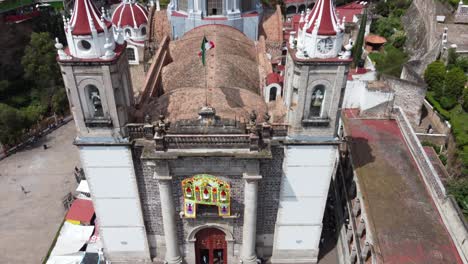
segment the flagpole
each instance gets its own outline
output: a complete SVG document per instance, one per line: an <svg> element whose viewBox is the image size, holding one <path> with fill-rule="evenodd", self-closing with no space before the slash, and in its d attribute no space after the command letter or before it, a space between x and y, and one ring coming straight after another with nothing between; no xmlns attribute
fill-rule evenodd
<svg viewBox="0 0 468 264"><path fill-rule="evenodd" d="M207 78L206 65L202 66L204 67L205 83L205 105L207 108L208 104L208 93L207 89L208 91L207 84Z"/></svg>

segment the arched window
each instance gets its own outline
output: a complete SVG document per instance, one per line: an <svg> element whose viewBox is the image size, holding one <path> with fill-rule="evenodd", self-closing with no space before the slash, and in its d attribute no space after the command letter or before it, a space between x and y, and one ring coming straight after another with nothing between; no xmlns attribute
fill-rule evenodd
<svg viewBox="0 0 468 264"><path fill-rule="evenodd" d="M290 6L288 6L286 10L286 14L289 15L289 14L293 14L297 13L296 7L292 5Z"/></svg>
<svg viewBox="0 0 468 264"><path fill-rule="evenodd" d="M136 59L135 50L132 48L128 48L126 49L127 51L127 57L129 61L136 61Z"/></svg>
<svg viewBox="0 0 468 264"><path fill-rule="evenodd" d="M272 87L270 88L269 97L269 101L275 101L276 99L277 91L277 87Z"/></svg>
<svg viewBox="0 0 468 264"><path fill-rule="evenodd" d="M125 29L124 33L125 31L125 36L128 37L132 36L131 35L131 30L128 28L126 29Z"/></svg>
<svg viewBox="0 0 468 264"><path fill-rule="evenodd" d="M310 102L309 114L309 118L318 117L320 117L323 104L323 100L325 95L325 86L323 85L317 85L313 90Z"/></svg>
<svg viewBox="0 0 468 264"><path fill-rule="evenodd" d="M147 32L146 31L146 27L142 27L141 30L141 35L144 36L145 36Z"/></svg>
<svg viewBox="0 0 468 264"><path fill-rule="evenodd" d="M90 111L91 116L94 117L104 117L103 106L102 108L102 103L99 91L97 87L93 85L88 85L86 88L88 103L88 107Z"/></svg>
<svg viewBox="0 0 468 264"><path fill-rule="evenodd" d="M207 12L208 16L212 16L221 15L223 14L223 0L207 0Z"/></svg>
<svg viewBox="0 0 468 264"><path fill-rule="evenodd" d="M301 13L303 10L305 13L306 9L305 5L300 5L298 9L297 13Z"/></svg>

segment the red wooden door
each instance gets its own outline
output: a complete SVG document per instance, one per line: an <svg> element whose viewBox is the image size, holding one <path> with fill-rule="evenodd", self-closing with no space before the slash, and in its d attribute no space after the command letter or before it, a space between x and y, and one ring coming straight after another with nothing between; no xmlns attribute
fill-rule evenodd
<svg viewBox="0 0 468 264"><path fill-rule="evenodd" d="M208 228L200 231L196 234L196 244L195 248L196 252L196 264L227 264L227 243L225 239L225 233L217 229L213 228Z"/></svg>

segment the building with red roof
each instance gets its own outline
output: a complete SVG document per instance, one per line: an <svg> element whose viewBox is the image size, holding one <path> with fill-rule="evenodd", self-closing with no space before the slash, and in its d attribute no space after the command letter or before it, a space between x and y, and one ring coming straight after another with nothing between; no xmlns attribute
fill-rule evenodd
<svg viewBox="0 0 468 264"><path fill-rule="evenodd" d="M72 204L65 218L67 220L66 221L77 224L90 225L94 215L95 211L91 200L77 199L72 203Z"/></svg>

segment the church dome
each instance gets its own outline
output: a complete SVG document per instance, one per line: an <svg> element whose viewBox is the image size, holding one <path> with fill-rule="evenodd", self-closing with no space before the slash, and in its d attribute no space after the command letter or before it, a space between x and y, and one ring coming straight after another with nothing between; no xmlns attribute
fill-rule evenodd
<svg viewBox="0 0 468 264"><path fill-rule="evenodd" d="M99 33L104 32L104 28L110 28L112 24L105 18L101 20L101 13L91 0L77 0L75 3L73 12L70 20L71 32L72 35L91 35L94 29Z"/></svg>
<svg viewBox="0 0 468 264"><path fill-rule="evenodd" d="M317 29L319 35L334 35L338 34L343 31L340 27L339 21L337 17L336 12L334 5L331 0L318 0L314 6L312 10L308 15L307 19L306 32L311 34L314 29Z"/></svg>
<svg viewBox="0 0 468 264"><path fill-rule="evenodd" d="M123 29L125 39L130 39L136 41L142 41L146 36L147 31L148 15L146 8L141 5L134 0L123 0L119 6L114 11L111 19L114 29Z"/></svg>

